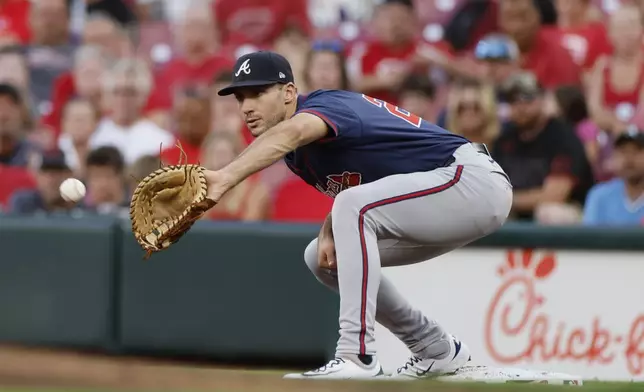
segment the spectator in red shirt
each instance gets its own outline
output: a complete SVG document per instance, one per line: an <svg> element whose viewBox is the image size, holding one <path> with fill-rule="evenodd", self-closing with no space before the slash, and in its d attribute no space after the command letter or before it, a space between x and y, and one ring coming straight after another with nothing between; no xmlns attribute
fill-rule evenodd
<svg viewBox="0 0 644 392"><path fill-rule="evenodd" d="M198 164L200 160L200 155L203 143L210 130L211 119L210 110L210 103L207 88L205 91L194 88L186 88L175 98L174 107L175 133L178 145L173 146L163 151L160 157L165 164L173 165L181 163Z"/></svg>
<svg viewBox="0 0 644 392"><path fill-rule="evenodd" d="M356 46L352 49L351 58L354 73L352 77L355 89L371 96L393 103L397 102L396 90L412 70L411 60L415 56L419 42L416 37L417 33L417 23L411 0L386 0L376 8L372 23L374 32L374 40Z"/></svg>
<svg viewBox="0 0 644 392"><path fill-rule="evenodd" d="M419 23L411 0L386 0L376 7L372 23L373 27L374 39L364 43L355 45L351 50L350 61L351 78L355 89L374 97L393 103L398 103L397 90L405 78L412 72L429 72L429 67L434 65L440 67L449 72L458 74L463 72L453 58L447 46L442 43L430 44L418 38L418 31Z"/></svg>
<svg viewBox="0 0 644 392"><path fill-rule="evenodd" d="M305 35L309 35L311 28L308 13L307 0L219 0L214 2L214 11L221 36L224 45L233 47L243 45L250 44L260 48L270 47L280 34L288 27L295 27L302 31Z"/></svg>
<svg viewBox="0 0 644 392"><path fill-rule="evenodd" d="M557 26L556 30L559 35L561 44L568 50L576 63L586 71L591 70L595 62L600 55L607 53L611 50L611 45L608 39L606 28L601 20L593 20L591 13L591 0L556 0L557 17Z"/></svg>
<svg viewBox="0 0 644 392"><path fill-rule="evenodd" d="M0 35L4 35L14 37L16 41L23 44L27 44L30 39L29 19L30 1L28 0L0 0Z"/></svg>
<svg viewBox="0 0 644 392"><path fill-rule="evenodd" d="M164 94L170 107L175 92L181 90L185 85L204 87L208 87L214 76L223 70L233 67L232 59L219 54L215 28L211 9L205 3L201 2L189 8L178 19L173 26L176 34L177 46L180 52L177 57L171 60L163 69L160 82L165 86Z"/></svg>
<svg viewBox="0 0 644 392"><path fill-rule="evenodd" d="M626 5L617 10L611 17L609 23L610 38L614 49L612 54L603 56L598 59L589 81L588 90L588 99L593 121L601 128L617 135L626 130L628 123L632 121L639 103L644 103L642 98L644 83L644 55L642 51L643 28L638 7L631 5Z"/></svg>
<svg viewBox="0 0 644 392"><path fill-rule="evenodd" d="M499 23L501 30L515 41L520 52L520 63L522 68L535 74L541 85L548 89L555 88L562 84L580 84L580 69L574 62L570 54L559 42L556 34L542 27L540 21L540 14L534 0L515 0L511 1L500 1L499 6Z"/></svg>
<svg viewBox="0 0 644 392"><path fill-rule="evenodd" d="M103 51L99 48L95 46L82 46L74 53L74 64L70 73L62 75L55 82L52 95L52 110L50 114L43 119L44 123L51 127L57 139L60 133L60 126L63 109L68 101L74 97L82 98L88 100L100 112L102 112L102 104L101 99L102 95L101 82L101 78L109 62Z"/></svg>

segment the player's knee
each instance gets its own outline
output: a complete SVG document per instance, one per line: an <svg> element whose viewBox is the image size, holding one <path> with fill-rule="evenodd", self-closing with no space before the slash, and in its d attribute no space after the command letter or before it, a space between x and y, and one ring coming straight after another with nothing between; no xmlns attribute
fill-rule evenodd
<svg viewBox="0 0 644 392"><path fill-rule="evenodd" d="M344 217L348 215L357 215L360 213L360 209L364 206L360 202L359 194L358 190L354 188L355 189L348 189L341 192L335 197L334 202L332 208L332 220L335 222L337 218Z"/></svg>
<svg viewBox="0 0 644 392"><path fill-rule="evenodd" d="M317 257L317 238L312 240L305 249L304 254L304 259L307 266L311 271L312 273L316 274L319 269Z"/></svg>
<svg viewBox="0 0 644 392"><path fill-rule="evenodd" d="M344 226L348 223L357 222L360 214L364 214L364 222L365 226L376 230L378 226L376 222L378 219L376 210L371 210L367 212L363 212L364 207L369 204L369 195L365 194L365 189L360 187L356 187L340 192L335 198L332 210L332 219L334 232L338 226Z"/></svg>

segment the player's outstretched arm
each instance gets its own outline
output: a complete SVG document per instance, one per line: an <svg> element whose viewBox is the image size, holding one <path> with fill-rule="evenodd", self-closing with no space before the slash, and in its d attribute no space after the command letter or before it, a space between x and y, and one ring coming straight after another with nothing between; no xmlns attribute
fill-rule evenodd
<svg viewBox="0 0 644 392"><path fill-rule="evenodd" d="M273 164L298 147L303 146L327 136L328 130L327 124L317 116L307 113L299 113L289 119L284 121L268 130L247 147L235 160L219 171L206 171L206 177L209 185L208 198L217 201L226 192L251 175Z"/></svg>

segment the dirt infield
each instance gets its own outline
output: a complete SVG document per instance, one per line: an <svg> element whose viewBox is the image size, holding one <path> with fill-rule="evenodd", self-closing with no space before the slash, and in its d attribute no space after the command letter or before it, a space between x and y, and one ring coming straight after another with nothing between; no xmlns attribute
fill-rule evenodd
<svg viewBox="0 0 644 392"><path fill-rule="evenodd" d="M242 390L262 379L255 376L249 377L249 373L237 370L227 370L190 366L170 362L105 356L65 351L11 347L0 347L0 384L14 386L74 388L145 390L168 390L191 391L224 389L225 390Z"/></svg>
<svg viewBox="0 0 644 392"><path fill-rule="evenodd" d="M284 372L218 368L203 365L199 366L167 361L113 357L65 351L0 346L0 386L16 387L74 389L146 391L242 391L246 392L295 391L337 391L337 383L303 381L284 381L281 377ZM373 388L373 383L360 384L352 383L351 391L374 391L387 389Z"/></svg>
<svg viewBox="0 0 644 392"><path fill-rule="evenodd" d="M498 391L534 391L544 387L550 390L557 387L545 385L507 384L461 384L430 382L347 382L282 380L283 371L266 371L234 369L147 359L123 358L64 351L0 346L0 392L18 392L14 389L2 389L20 387L20 391L44 392L53 388L59 391L90 391L94 392L141 391L160 391L195 392L199 391L288 392L302 391L313 392L383 392L387 391L406 392L429 391L437 392ZM584 385L584 388L596 391L644 391L644 383L604 384ZM571 387L562 387L567 390Z"/></svg>

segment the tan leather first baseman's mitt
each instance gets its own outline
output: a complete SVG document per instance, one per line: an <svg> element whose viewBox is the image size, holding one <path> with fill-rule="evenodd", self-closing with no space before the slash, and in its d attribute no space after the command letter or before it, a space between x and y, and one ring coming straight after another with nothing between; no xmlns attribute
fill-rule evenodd
<svg viewBox="0 0 644 392"><path fill-rule="evenodd" d="M213 200L207 198L207 186L205 174L205 168L199 165L188 164L163 167L153 172L140 181L133 194L130 206L130 214L134 236L138 242L146 252L146 259L150 257L153 252L164 250L179 240L205 212L216 204Z"/></svg>

